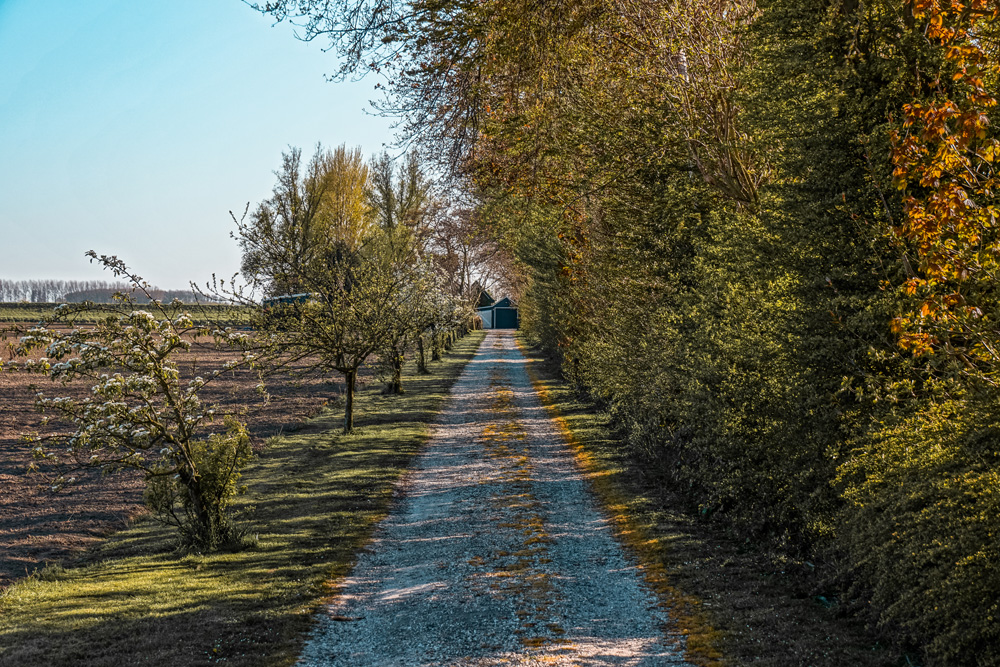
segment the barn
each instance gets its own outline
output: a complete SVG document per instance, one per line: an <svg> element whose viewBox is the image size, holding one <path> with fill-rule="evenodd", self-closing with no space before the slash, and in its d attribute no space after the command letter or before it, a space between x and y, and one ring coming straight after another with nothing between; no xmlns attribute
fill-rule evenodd
<svg viewBox="0 0 1000 667"><path fill-rule="evenodd" d="M496 302L484 291L477 308L477 313L482 320L484 329L519 329L519 317L516 303L508 296Z"/></svg>

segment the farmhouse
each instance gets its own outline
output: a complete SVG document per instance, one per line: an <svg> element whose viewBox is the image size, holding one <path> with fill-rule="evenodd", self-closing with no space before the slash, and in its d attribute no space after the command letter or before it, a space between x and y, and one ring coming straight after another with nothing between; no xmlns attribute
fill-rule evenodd
<svg viewBox="0 0 1000 667"><path fill-rule="evenodd" d="M477 307L477 313L482 320L484 329L519 329L519 317L516 303L511 298L507 297L495 302L487 292L483 291Z"/></svg>

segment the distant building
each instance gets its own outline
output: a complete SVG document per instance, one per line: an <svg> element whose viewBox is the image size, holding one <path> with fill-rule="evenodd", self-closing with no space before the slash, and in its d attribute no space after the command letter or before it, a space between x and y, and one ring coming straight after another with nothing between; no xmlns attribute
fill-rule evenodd
<svg viewBox="0 0 1000 667"><path fill-rule="evenodd" d="M477 314L482 320L484 329L519 329L519 319L517 305L511 298L507 297L495 302L485 290L481 294L477 308Z"/></svg>

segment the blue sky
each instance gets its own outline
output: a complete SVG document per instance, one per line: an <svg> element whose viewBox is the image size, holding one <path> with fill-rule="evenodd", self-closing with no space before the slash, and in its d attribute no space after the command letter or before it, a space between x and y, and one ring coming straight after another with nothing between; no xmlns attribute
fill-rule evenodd
<svg viewBox="0 0 1000 667"><path fill-rule="evenodd" d="M293 145L310 155L315 144L360 146L370 156L392 140L391 121L365 114L375 81L328 83L323 76L336 70L335 56L321 52L322 44L297 41L289 25L276 25L237 0L0 0L0 278L111 279L83 257L86 250L118 255L150 282L164 288L185 288L191 279L202 283L214 273L227 277L239 268L239 256L228 211L240 212L270 195L282 151Z"/></svg>

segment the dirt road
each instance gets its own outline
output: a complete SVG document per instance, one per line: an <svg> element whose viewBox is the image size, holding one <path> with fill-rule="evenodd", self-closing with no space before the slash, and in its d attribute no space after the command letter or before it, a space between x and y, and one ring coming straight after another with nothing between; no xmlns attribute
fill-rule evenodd
<svg viewBox="0 0 1000 667"><path fill-rule="evenodd" d="M666 633L666 612L642 582L640 574L614 538L558 430L541 405L526 372L526 362L509 332L491 331L455 386L430 442L399 491L402 495L341 589L335 603L322 614L299 662L309 666L454 665L627 665L634 666L683 665L683 638Z"/></svg>

